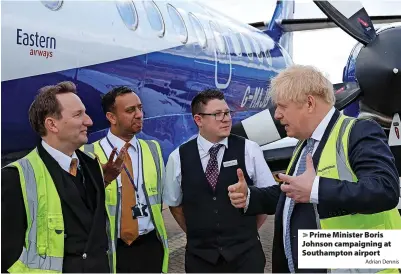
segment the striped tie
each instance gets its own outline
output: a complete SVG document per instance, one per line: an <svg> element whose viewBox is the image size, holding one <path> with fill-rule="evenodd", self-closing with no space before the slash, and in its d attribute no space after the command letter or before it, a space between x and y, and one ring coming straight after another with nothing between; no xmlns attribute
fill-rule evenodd
<svg viewBox="0 0 401 274"><path fill-rule="evenodd" d="M288 213L287 217L286 228L285 242L284 243L285 252L288 262L288 266L291 273L295 273L295 270L292 256L290 236L290 223L291 217L295 204L294 200L292 199L291 199ZM315 140L311 138L307 139L307 144L299 161L299 165L296 174L296 176L300 175L304 173L306 169L306 157L308 153L312 153L316 140Z"/></svg>

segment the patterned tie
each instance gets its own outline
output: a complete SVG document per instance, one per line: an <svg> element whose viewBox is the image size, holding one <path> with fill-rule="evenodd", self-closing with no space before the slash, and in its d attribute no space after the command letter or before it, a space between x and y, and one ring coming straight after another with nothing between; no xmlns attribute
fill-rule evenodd
<svg viewBox="0 0 401 274"><path fill-rule="evenodd" d="M74 158L71 161L69 169L69 173L74 176L76 176L77 172L77 167L78 159Z"/></svg>
<svg viewBox="0 0 401 274"><path fill-rule="evenodd" d="M124 167L121 173L122 192L121 203L121 225L120 238L129 245L137 238L139 234L138 225L138 220L133 218L132 209L136 204L136 195L135 190L127 174L127 172ZM132 162L127 149L127 152L124 160L124 164L129 172L132 179L134 179L134 175L132 166Z"/></svg>
<svg viewBox="0 0 401 274"><path fill-rule="evenodd" d="M217 144L215 145L209 149L210 158L207 165L205 173L207 179L214 191L215 189L219 173L218 163L217 159L217 155L219 150L223 145L221 144Z"/></svg>
<svg viewBox="0 0 401 274"><path fill-rule="evenodd" d="M288 266L291 273L295 273L295 270L292 256L290 236L290 225L291 215L293 211L295 204L294 200L292 198L290 201L289 211L287 216L286 229L285 241L284 244L285 252L288 262ZM296 174L296 176L300 175L304 173L306 169L306 157L308 153L312 153L316 140L310 138L308 139L307 140L307 144L301 157L299 161L299 165Z"/></svg>

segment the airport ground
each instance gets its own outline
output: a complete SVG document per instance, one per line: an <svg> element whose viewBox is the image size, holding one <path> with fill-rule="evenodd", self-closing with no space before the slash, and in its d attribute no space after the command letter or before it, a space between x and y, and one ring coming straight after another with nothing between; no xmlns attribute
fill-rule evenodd
<svg viewBox="0 0 401 274"><path fill-rule="evenodd" d="M169 246L170 250L170 254L169 273L185 273L184 263L184 259L186 239L185 234L178 225L173 217L167 207L163 207L163 215L168 235ZM271 254L273 237L274 223L274 216L268 216L268 217L264 224L260 229L259 232L263 249L266 257L265 273L271 273Z"/></svg>

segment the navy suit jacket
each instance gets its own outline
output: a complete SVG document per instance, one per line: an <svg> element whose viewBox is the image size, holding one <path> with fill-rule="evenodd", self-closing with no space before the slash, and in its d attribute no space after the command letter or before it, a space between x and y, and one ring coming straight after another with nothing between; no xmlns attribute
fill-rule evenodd
<svg viewBox="0 0 401 274"><path fill-rule="evenodd" d="M350 132L348 154L351 167L358 179L358 183L321 177L319 183L318 211L321 218L345 215L353 213L370 214L392 209L397 206L400 193L399 178L394 157L388 145L387 137L380 125L373 120L357 120ZM283 244L283 233L282 220L286 194L280 190L280 184L265 188L250 187L250 199L246 215L265 214L275 214L275 228L273 246L272 271L276 273L289 272ZM313 156L313 162L316 169L324 146L331 130L340 114L340 112L336 110ZM295 167L295 163L289 173L293 174ZM305 272L301 268L299 272Z"/></svg>

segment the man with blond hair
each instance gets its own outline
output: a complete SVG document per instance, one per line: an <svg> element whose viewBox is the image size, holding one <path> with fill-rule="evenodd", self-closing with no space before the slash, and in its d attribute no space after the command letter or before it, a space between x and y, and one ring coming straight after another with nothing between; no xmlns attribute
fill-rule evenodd
<svg viewBox="0 0 401 274"><path fill-rule="evenodd" d="M387 143L386 135L380 126L374 121L350 118L344 115L334 108L335 99L332 84L315 67L295 65L278 74L271 82L271 98L276 107L275 116L285 128L288 136L299 139L286 173L278 176L284 183L265 188L249 187L240 179L235 185L229 186L229 195L232 203L235 207L244 209L246 215L265 214L275 214L275 232L273 245L272 272L327 272L327 269L299 269L298 264L298 229L401 229L401 219L396 208L399 195L399 179L394 158ZM335 272L349 272L349 269L330 269ZM373 272L380 272L385 269L378 269ZM249 191L249 202L246 200Z"/></svg>

